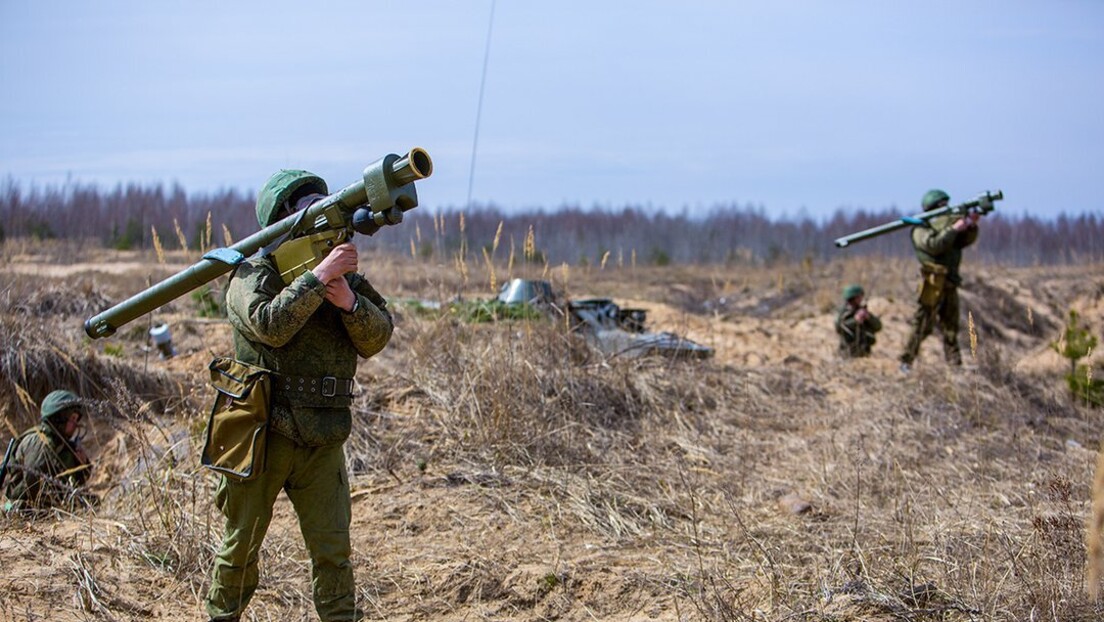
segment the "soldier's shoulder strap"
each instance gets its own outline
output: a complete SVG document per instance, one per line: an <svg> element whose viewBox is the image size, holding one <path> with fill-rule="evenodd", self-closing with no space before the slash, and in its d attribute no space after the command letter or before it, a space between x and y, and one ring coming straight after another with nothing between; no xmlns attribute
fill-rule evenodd
<svg viewBox="0 0 1104 622"><path fill-rule="evenodd" d="M26 435L25 433L17 437L13 437L9 442L2 461L0 464L0 492L3 491L9 464L12 457L18 444Z"/></svg>

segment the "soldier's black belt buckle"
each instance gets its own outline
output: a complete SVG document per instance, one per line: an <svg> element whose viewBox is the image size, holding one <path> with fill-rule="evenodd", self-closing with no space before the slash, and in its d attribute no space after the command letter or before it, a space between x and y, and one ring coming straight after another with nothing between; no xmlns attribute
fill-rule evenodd
<svg viewBox="0 0 1104 622"><path fill-rule="evenodd" d="M338 392L338 379L331 376L322 376L322 398L331 398L337 396Z"/></svg>
<svg viewBox="0 0 1104 622"><path fill-rule="evenodd" d="M321 395L324 397L335 397L337 389L337 378L333 376L322 377L321 390Z"/></svg>

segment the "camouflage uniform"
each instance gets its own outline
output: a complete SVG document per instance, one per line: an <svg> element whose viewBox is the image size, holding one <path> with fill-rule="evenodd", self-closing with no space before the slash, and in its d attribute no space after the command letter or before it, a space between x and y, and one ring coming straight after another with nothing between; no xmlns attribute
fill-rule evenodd
<svg viewBox="0 0 1104 622"><path fill-rule="evenodd" d="M4 506L5 511L46 509L71 504L82 499L79 489L87 480L91 472L91 465L81 460L77 455L75 445L56 428L55 415L64 414L75 407L79 407L80 401L75 395L67 391L54 391L43 402L41 423L27 430L14 441L14 447L7 469L5 488L6 502Z"/></svg>
<svg viewBox="0 0 1104 622"><path fill-rule="evenodd" d="M957 289L962 282L959 270L963 249L975 242L978 236L978 227L971 226L960 232L951 226L960 218L956 215L945 215L930 219L926 226L915 226L912 231L912 242L923 272L934 266L947 270L945 280L934 304L926 305L920 301L910 323L911 331L905 350L900 357L902 364L909 365L917 358L922 341L931 334L937 322L942 335L944 358L951 365L961 365L961 354L958 339L960 320L960 310Z"/></svg>
<svg viewBox="0 0 1104 622"><path fill-rule="evenodd" d="M351 396L346 392L356 371L358 357L369 357L382 350L391 337L393 323L385 301L361 274L344 275L357 299L353 312L345 312L324 299L325 285L309 270L285 285L271 258L262 256L243 263L234 274L227 289L226 302L237 359L274 371L265 465L258 478L242 481L221 477L216 494L216 504L226 517L226 536L214 564L212 584L207 599L207 610L213 619L235 620L241 614L258 585L258 552L272 517L272 507L281 488L285 491L295 509L312 563L312 588L316 610L323 621L360 619L356 606L349 533L351 504L343 446L351 430ZM308 387L328 376L339 379L338 394L328 397ZM308 390L299 389L301 379Z"/></svg>
<svg viewBox="0 0 1104 622"><path fill-rule="evenodd" d="M840 309L835 322L835 327L840 339L839 349L841 354L846 357L864 357L870 355L872 346L876 343L875 334L882 329L882 324L879 318L870 313L861 324L854 317L859 308L846 303Z"/></svg>

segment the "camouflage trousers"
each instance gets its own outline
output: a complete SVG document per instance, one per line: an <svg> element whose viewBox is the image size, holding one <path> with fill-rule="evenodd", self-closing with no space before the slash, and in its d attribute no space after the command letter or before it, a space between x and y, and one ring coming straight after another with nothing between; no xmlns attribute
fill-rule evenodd
<svg viewBox="0 0 1104 622"><path fill-rule="evenodd" d="M918 303L917 309L910 322L911 330L905 349L899 359L902 363L911 364L918 356L921 344L933 331L937 324L942 336L944 358L949 365L961 365L961 354L958 338L960 319L959 299L956 286L948 283L943 288L938 302L933 306L927 306Z"/></svg>
<svg viewBox="0 0 1104 622"><path fill-rule="evenodd" d="M215 559L211 585L207 598L207 612L214 619L233 619L245 609L258 585L258 559L260 547L272 519L273 507L280 490L284 490L294 507L312 564L312 588L315 607L321 621L357 621L361 614L356 610L354 578L350 560L351 548L349 532L351 519L351 502L342 444L319 447L298 446L282 435L268 431L265 469L256 479L242 482L222 477L216 493L216 504L226 517L226 530L222 547Z"/></svg>

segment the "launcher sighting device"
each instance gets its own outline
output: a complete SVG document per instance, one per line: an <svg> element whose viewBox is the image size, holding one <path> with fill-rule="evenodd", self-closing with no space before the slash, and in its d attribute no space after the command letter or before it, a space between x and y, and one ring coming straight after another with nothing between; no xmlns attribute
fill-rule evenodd
<svg viewBox="0 0 1104 622"><path fill-rule="evenodd" d="M1003 194L1001 190L987 191L974 199L957 205L947 206L926 211L916 215L902 218L888 223L838 238L834 242L837 247L844 248L855 242L871 238L909 226L925 226L931 218L948 214L965 216L970 213L987 214L995 209L994 202L1003 199Z"/></svg>
<svg viewBox="0 0 1104 622"><path fill-rule="evenodd" d="M413 148L405 155L387 154L364 169L362 179L263 229L228 248L219 248L206 253L199 262L84 322L85 331L93 339L110 336L123 325L227 273L256 252L271 253L285 281L289 282L304 271L312 269L334 247L352 238L355 233L371 236L384 226L401 223L404 213L418 205L415 181L429 177L432 173L432 161L425 149Z"/></svg>

